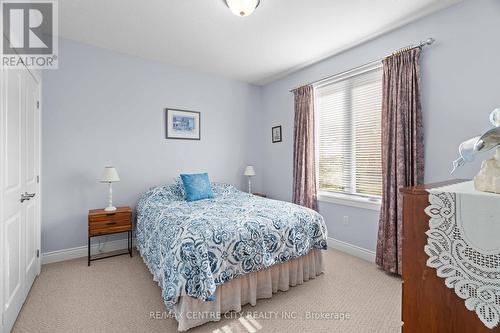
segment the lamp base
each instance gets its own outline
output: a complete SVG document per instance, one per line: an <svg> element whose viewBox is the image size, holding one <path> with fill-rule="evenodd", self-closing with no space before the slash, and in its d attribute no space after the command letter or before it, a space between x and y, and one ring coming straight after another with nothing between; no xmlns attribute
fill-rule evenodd
<svg viewBox="0 0 500 333"><path fill-rule="evenodd" d="M116 211L117 208L113 206L109 206L105 208L104 211Z"/></svg>

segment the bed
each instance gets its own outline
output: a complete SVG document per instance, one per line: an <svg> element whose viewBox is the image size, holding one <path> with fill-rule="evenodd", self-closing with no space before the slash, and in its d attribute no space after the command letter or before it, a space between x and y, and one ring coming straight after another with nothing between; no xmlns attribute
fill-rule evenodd
<svg viewBox="0 0 500 333"><path fill-rule="evenodd" d="M320 274L323 270L321 252L327 248L327 231L322 216L315 211L291 203L268 199L243 192L230 185L217 183L211 184L215 198L190 202L185 201L181 183L175 183L153 188L142 195L137 206L136 236L138 249L145 263L162 290L162 295L167 309L178 321L180 331L211 321L219 320L221 313L241 310L241 306L248 303L255 305L256 299L272 297L272 293L303 282ZM195 312L199 315L186 315Z"/></svg>

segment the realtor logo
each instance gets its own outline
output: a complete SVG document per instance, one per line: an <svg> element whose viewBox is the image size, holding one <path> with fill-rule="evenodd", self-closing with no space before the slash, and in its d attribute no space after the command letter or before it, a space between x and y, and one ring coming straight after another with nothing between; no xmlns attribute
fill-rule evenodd
<svg viewBox="0 0 500 333"><path fill-rule="evenodd" d="M2 21L2 31L3 35L2 42L2 67L13 68L18 68L22 66L39 69L53 69L57 68L57 4L54 0L36 1L7 0L1 1Z"/></svg>

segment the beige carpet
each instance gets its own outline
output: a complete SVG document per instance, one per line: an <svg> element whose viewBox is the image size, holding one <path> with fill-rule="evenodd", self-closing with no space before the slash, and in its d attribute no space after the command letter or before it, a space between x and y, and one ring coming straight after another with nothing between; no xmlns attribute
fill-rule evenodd
<svg viewBox="0 0 500 333"><path fill-rule="evenodd" d="M177 332L176 320L163 316L165 310L160 289L136 252L134 257L122 256L93 262L88 268L86 258L45 265L32 288L12 332ZM288 291L275 294L272 299L259 300L255 307L247 305L242 310L242 316L234 314L218 322L210 323L187 331L192 333L205 332L227 333L276 332L380 332L387 333L400 331L401 283L400 279L388 275L381 271L373 264L340 252L330 250L325 252L325 263L326 273ZM324 318L312 318L308 312L316 312L315 316L322 314ZM344 319L332 318L344 315Z"/></svg>

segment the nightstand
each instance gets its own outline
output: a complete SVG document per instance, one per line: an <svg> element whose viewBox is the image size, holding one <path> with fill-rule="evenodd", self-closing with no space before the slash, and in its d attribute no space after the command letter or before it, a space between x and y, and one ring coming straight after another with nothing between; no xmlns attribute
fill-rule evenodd
<svg viewBox="0 0 500 333"><path fill-rule="evenodd" d="M262 193L252 193L253 195L262 197L267 198L267 195Z"/></svg>
<svg viewBox="0 0 500 333"><path fill-rule="evenodd" d="M132 232L133 228L132 221L132 209L129 207L120 207L115 211L109 212L102 209L89 210L88 219L88 266L90 266L90 262L96 260L113 257L115 256L129 254L132 258ZM127 252L115 254L107 256L102 256L91 258L90 249L90 242L92 237L94 237L119 233L123 233L127 231L128 237L128 247Z"/></svg>

